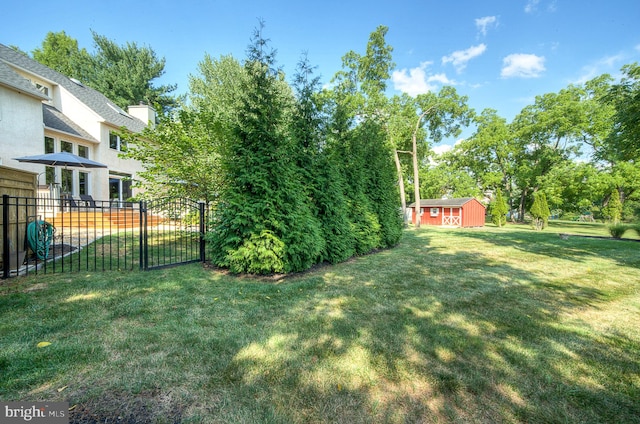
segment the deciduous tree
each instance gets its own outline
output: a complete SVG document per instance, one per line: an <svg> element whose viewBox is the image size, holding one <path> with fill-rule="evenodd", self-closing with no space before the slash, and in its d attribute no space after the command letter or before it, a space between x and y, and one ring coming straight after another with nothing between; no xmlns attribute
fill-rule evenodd
<svg viewBox="0 0 640 424"><path fill-rule="evenodd" d="M640 159L640 118L640 66L636 63L625 65L622 69L624 76L620 82L611 86L605 100L615 108L614 125L604 149L604 156L624 161Z"/></svg>
<svg viewBox="0 0 640 424"><path fill-rule="evenodd" d="M32 55L35 60L69 77L80 79L85 73L85 69L92 59L86 49L79 49L77 40L67 35L65 31L59 32L48 32L40 47L33 50Z"/></svg>
<svg viewBox="0 0 640 424"><path fill-rule="evenodd" d="M42 48L37 48L32 51L34 59L70 77L78 79L82 83L99 91L122 108L143 103L151 105L159 112L167 112L177 105L177 100L171 93L178 87L175 85L166 85L154 86L154 80L164 75L165 58L158 58L152 47L140 47L134 42L130 42L123 46L118 45L104 36L92 31L95 53L88 53L85 48L80 49L76 40L62 31L57 33L49 32L42 44Z"/></svg>

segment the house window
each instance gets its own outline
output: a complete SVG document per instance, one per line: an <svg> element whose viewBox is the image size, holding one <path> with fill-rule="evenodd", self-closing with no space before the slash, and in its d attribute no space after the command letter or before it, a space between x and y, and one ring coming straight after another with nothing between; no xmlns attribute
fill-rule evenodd
<svg viewBox="0 0 640 424"><path fill-rule="evenodd" d="M61 172L62 187L61 188L63 194L67 194L72 195L73 193L73 171L68 169L62 169Z"/></svg>
<svg viewBox="0 0 640 424"><path fill-rule="evenodd" d="M44 139L44 148L45 154L54 153L55 149L55 142L53 138L51 137L45 136Z"/></svg>
<svg viewBox="0 0 640 424"><path fill-rule="evenodd" d="M61 140L61 152L66 152L73 153L73 144L70 142L65 141Z"/></svg>
<svg viewBox="0 0 640 424"><path fill-rule="evenodd" d="M89 174L85 172L80 172L78 173L79 177L79 195L85 195L89 194L88 191L88 182Z"/></svg>
<svg viewBox="0 0 640 424"><path fill-rule="evenodd" d="M89 149L87 146L79 145L78 146L78 156L89 159Z"/></svg>
<svg viewBox="0 0 640 424"><path fill-rule="evenodd" d="M117 207L123 206L122 202L126 202L133 196L132 191L132 184L131 175L113 172L111 172L109 176L109 199L111 200L111 204Z"/></svg>
<svg viewBox="0 0 640 424"><path fill-rule="evenodd" d="M49 97L49 89L48 87L38 83L35 83L35 86L37 90L41 92L48 97Z"/></svg>
<svg viewBox="0 0 640 424"><path fill-rule="evenodd" d="M55 168L53 167L47 166L45 172L45 182L47 185L54 184L55 182Z"/></svg>
<svg viewBox="0 0 640 424"><path fill-rule="evenodd" d="M114 133L110 132L109 141L110 139L110 148L119 151L126 151L126 141L122 140L119 135L118 135Z"/></svg>
<svg viewBox="0 0 640 424"><path fill-rule="evenodd" d="M437 217L439 213L439 208L435 207L437 208L430 208L430 216L433 217Z"/></svg>

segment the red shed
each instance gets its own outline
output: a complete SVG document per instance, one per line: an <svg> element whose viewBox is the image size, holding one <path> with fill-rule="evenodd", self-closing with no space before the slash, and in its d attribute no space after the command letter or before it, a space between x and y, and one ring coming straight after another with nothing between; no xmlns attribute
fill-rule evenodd
<svg viewBox="0 0 640 424"><path fill-rule="evenodd" d="M468 198L440 199L427 199L421 200L421 225L453 226L460 227L480 227L485 225L485 206L474 198L470 197ZM415 225L415 202L408 207L412 209L412 221Z"/></svg>

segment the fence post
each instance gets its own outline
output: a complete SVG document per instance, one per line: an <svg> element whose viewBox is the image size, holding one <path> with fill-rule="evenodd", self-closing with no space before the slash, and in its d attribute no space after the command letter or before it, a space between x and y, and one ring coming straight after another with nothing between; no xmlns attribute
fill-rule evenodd
<svg viewBox="0 0 640 424"><path fill-rule="evenodd" d="M206 259L205 254L206 244L205 240L206 222L205 224L206 216L205 212L206 210L204 201L199 201L199 212L200 218L199 222L200 242L199 246L200 248L200 261L205 263Z"/></svg>
<svg viewBox="0 0 640 424"><path fill-rule="evenodd" d="M2 278L5 279L9 278L10 271L9 254L9 233L8 229L9 221L9 195L3 194L2 199L3 197L2 209L3 213L2 222L3 226L2 231L2 242L3 250L2 257L3 269L3 273Z"/></svg>
<svg viewBox="0 0 640 424"><path fill-rule="evenodd" d="M147 213L147 205L146 201L142 200L139 202L140 216L140 270L148 270L148 236Z"/></svg>

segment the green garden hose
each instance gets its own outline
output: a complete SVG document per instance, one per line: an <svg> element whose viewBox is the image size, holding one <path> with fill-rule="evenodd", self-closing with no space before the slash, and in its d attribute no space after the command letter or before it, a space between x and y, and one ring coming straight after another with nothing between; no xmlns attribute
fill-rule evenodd
<svg viewBox="0 0 640 424"><path fill-rule="evenodd" d="M28 224L27 231L27 241L30 247L35 253L38 259L43 260L47 259L49 254L49 250L55 229L53 225L46 221L36 220Z"/></svg>

